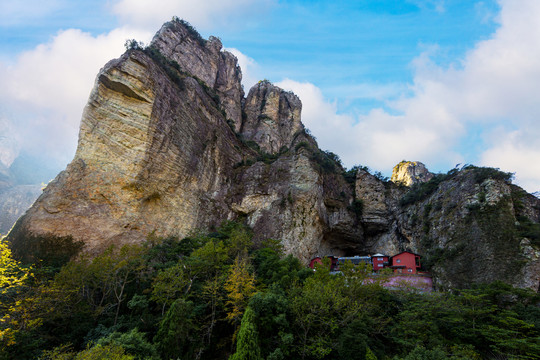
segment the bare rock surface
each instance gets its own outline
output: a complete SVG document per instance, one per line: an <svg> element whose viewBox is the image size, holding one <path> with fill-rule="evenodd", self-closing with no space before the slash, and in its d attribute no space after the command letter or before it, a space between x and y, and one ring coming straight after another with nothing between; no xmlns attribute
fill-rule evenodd
<svg viewBox="0 0 540 360"><path fill-rule="evenodd" d="M245 218L260 237L281 239L287 251L306 261L318 250L322 242L327 241L329 229L341 223L334 213L348 214L346 209L352 198L352 192L348 191L349 198L340 202L341 209L327 209L325 202L324 179L303 148L296 150L294 146L300 142L316 147L315 141L304 132L300 119L301 104L296 96L268 83L259 84L246 101L246 119L243 133L236 133L228 121L238 109L235 121L241 121L242 95L240 84L241 75L234 56L221 50L219 39L203 41L181 22L165 24L150 46L158 49L166 62L150 51L130 50L118 59L110 61L99 73L82 118L77 152L72 162L47 187L36 203L20 221L10 236L14 253L22 255L26 237L72 238L83 242L85 252L98 252L110 245L144 241L149 234L156 236L185 236L195 229L211 229L228 219ZM282 148L287 149L279 158L264 162L258 158L267 153L275 153ZM256 122L263 116L271 118L274 123L270 127ZM261 151L248 146L246 141L255 142Z"/></svg>
<svg viewBox="0 0 540 360"><path fill-rule="evenodd" d="M261 81L250 90L245 102L245 109L246 119L242 124L240 132L247 140L251 140L256 142L264 152L271 154L279 152L282 148L286 148L292 144L294 136L304 129L303 125L300 118L301 110L301 103L299 98L292 93L286 92L267 81Z"/></svg>
<svg viewBox="0 0 540 360"><path fill-rule="evenodd" d="M242 100L245 95L241 84L242 74L236 58L233 54L222 50L222 43L218 38L212 37L208 40L203 39L191 26L180 21L173 21L165 24L152 39L151 46L156 48L167 58L178 63L180 68L198 79L207 86L215 90L220 97L221 104L224 108L228 118L234 122L236 132L240 129L242 118Z"/></svg>
<svg viewBox="0 0 540 360"><path fill-rule="evenodd" d="M416 161L402 161L393 168L393 172L391 177L391 181L398 184L402 184L406 186L411 186L415 184L422 183L429 181L434 175L430 172L429 172L423 163Z"/></svg>

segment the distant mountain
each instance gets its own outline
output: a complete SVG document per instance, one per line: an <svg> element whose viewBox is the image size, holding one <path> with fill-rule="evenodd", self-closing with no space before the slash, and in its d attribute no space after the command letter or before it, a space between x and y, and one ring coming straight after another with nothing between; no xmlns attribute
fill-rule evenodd
<svg viewBox="0 0 540 360"><path fill-rule="evenodd" d="M0 234L6 234L11 228L20 216L29 208L42 192L44 185L53 179L61 169L56 166L49 164L47 160L38 158L25 153L17 154L7 154L3 152L4 157L15 157L8 168L0 160Z"/></svg>
<svg viewBox="0 0 540 360"><path fill-rule="evenodd" d="M15 159L9 168L9 171L13 179L13 182L17 185L32 185L45 183L45 184L55 178L58 172L62 170L58 165L51 163L48 159L35 156L23 152Z"/></svg>

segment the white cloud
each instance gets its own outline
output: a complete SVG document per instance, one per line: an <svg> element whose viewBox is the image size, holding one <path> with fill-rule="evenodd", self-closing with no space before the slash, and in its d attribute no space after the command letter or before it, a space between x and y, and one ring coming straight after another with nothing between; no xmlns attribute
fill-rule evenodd
<svg viewBox="0 0 540 360"><path fill-rule="evenodd" d="M536 146L540 131L538 120L540 111L540 0L500 0L501 10L498 19L500 26L490 39L477 43L462 60L447 67L436 65L437 49L429 49L414 61L414 81L407 90L397 84L360 84L351 88L354 98L396 99L396 93L402 93L401 97L387 104L387 109L374 109L365 115L359 116L338 113L337 103L328 101L316 86L287 79L277 84L298 94L303 102L303 121L317 137L321 147L338 153L348 167L358 163L388 172L394 164L403 159L424 161L429 167L450 168L459 162L475 162L516 172L517 182L530 191L540 190L540 146ZM20 55L12 66L0 63L0 77L3 83L0 93L0 108L3 117L8 119L14 136L24 140L23 146L41 149L69 161L74 150L81 113L99 68L122 52L125 39L134 38L147 42L160 25L174 15L188 19L195 27L208 28L233 23L249 13L262 11L259 0L215 0L201 1L195 6L191 0L162 0L157 7L154 0L119 0L112 3L112 9L125 25L106 34L95 36L73 29L60 32L50 41ZM243 83L247 91L264 74L255 61L235 49L228 49L236 55L243 70ZM467 137L469 128L483 129L479 135L481 152L476 159L467 158L467 150L459 147ZM21 13L17 2L9 1L1 4L6 11L1 15ZM30 10L29 16L38 17L50 10L37 6ZM444 1L429 0L423 2L443 12ZM60 0L43 0L52 10ZM263 0L262 5L271 6L275 0Z"/></svg>
<svg viewBox="0 0 540 360"><path fill-rule="evenodd" d="M237 49L233 48L226 48L225 50L231 53L237 57L239 65L242 71L242 84L244 87L246 94L253 85L255 85L259 80L263 80L260 76L260 68L256 61L241 52Z"/></svg>
<svg viewBox="0 0 540 360"><path fill-rule="evenodd" d="M71 160L75 149L81 114L99 69L109 60L119 56L124 50L123 45L126 39L135 37L146 40L150 38L150 34L125 28L120 28L96 37L76 29L61 31L47 43L39 45L34 49L20 54L13 65L0 64L0 77L4 81L0 90L0 108L11 127L10 137L17 139L23 149L36 153L45 153L56 159L66 162Z"/></svg>
<svg viewBox="0 0 540 360"><path fill-rule="evenodd" d="M113 12L125 23L140 28L156 30L165 22L170 20L173 15L187 20L193 25L201 29L207 29L217 26L230 25L233 19L240 19L243 21L253 13L263 13L274 0L202 0L196 2L192 0L160 0L158 5L155 0L120 0L113 5Z"/></svg>
<svg viewBox="0 0 540 360"><path fill-rule="evenodd" d="M188 19L196 26L209 27L236 19L250 12L262 12L273 0L217 0L201 1L196 4L192 1L162 0L157 7L155 1L137 0L118 0L111 3L112 9L120 18L124 25L109 32L95 36L77 29L70 29L59 32L48 42L24 52L4 63L0 59L0 76L2 83L0 90L0 111L4 121L10 128L2 142L0 157L9 163L14 154L21 150L44 155L56 162L65 163L71 160L76 146L81 115L98 72L108 61L119 56L124 50L125 39L132 38L148 43L157 29L174 15ZM29 0L23 7L20 1L8 0L0 2L0 15L3 25L8 26L48 16L66 6L65 0ZM237 52L241 64L252 74L257 70L253 60ZM252 85L256 81L247 75L243 83ZM10 152L6 146L15 142L17 147L10 146Z"/></svg>
<svg viewBox="0 0 540 360"><path fill-rule="evenodd" d="M490 39L479 42L466 56L461 63L447 68L436 66L429 58L421 57L416 63L416 74L414 84L414 96L400 101L393 105L417 124L429 118L429 114L446 114L446 121L441 121L445 117L437 116L441 132L449 131L450 139L457 140L467 134L460 131L452 132L451 123L464 129L482 125L484 139L483 150L478 159L467 159L468 162L479 161L481 165L486 165L503 168L510 171L516 171L516 181L531 192L540 189L540 169L536 164L540 163L540 147L536 145L540 129L538 121L540 114L540 30L540 2L533 0L501 0L500 26ZM448 145L448 150L456 148ZM519 130L509 133L513 129Z"/></svg>
<svg viewBox="0 0 540 360"><path fill-rule="evenodd" d="M505 171L511 172L515 172L520 185L531 192L540 191L540 144L537 140L540 132L536 130L534 135L525 130L516 130L518 131L506 132L499 134L493 140L497 142L482 154L481 163L486 166L498 167Z"/></svg>

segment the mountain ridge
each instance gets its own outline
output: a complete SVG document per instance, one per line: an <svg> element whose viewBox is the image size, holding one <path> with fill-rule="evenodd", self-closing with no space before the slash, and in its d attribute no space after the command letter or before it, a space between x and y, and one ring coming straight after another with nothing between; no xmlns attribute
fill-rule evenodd
<svg viewBox="0 0 540 360"><path fill-rule="evenodd" d="M236 57L222 49L221 41L214 37L204 40L183 20L173 20L163 26L146 49L134 41L120 58L110 61L100 71L82 117L77 152L72 162L48 186L36 202L18 222L8 236L14 255L27 261L40 259L37 243L69 237L88 253L98 253L111 244L119 245L144 241L148 235L185 237L194 229L212 229L225 220L242 220L254 230L256 242L271 237L282 241L285 251L306 262L316 254L391 253L407 249L425 254L440 286L460 286L502 278L509 283L538 290L540 282L540 253L535 238L540 216L540 200L511 184L503 172L472 167L453 170L444 176L429 173L422 163L400 163L399 184L381 179L360 168L347 173L334 154L320 150L301 122L301 101L294 95L264 80L253 86L246 97L241 84L242 75ZM479 271L464 259L473 257L483 267ZM502 220L491 227L485 224L484 218ZM532 229L527 237L520 227L521 221ZM475 230L475 237L467 237L465 225ZM467 247L460 236L477 245ZM505 254L516 261L503 262Z"/></svg>

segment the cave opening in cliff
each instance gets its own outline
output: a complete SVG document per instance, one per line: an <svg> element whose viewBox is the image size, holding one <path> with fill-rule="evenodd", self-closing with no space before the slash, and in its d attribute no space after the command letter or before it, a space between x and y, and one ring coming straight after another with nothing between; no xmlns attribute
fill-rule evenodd
<svg viewBox="0 0 540 360"><path fill-rule="evenodd" d="M367 254L364 247L362 242L355 238L343 236L337 236L333 234L327 234L321 243L320 251L322 255L345 256L353 256L358 255L362 256Z"/></svg>

